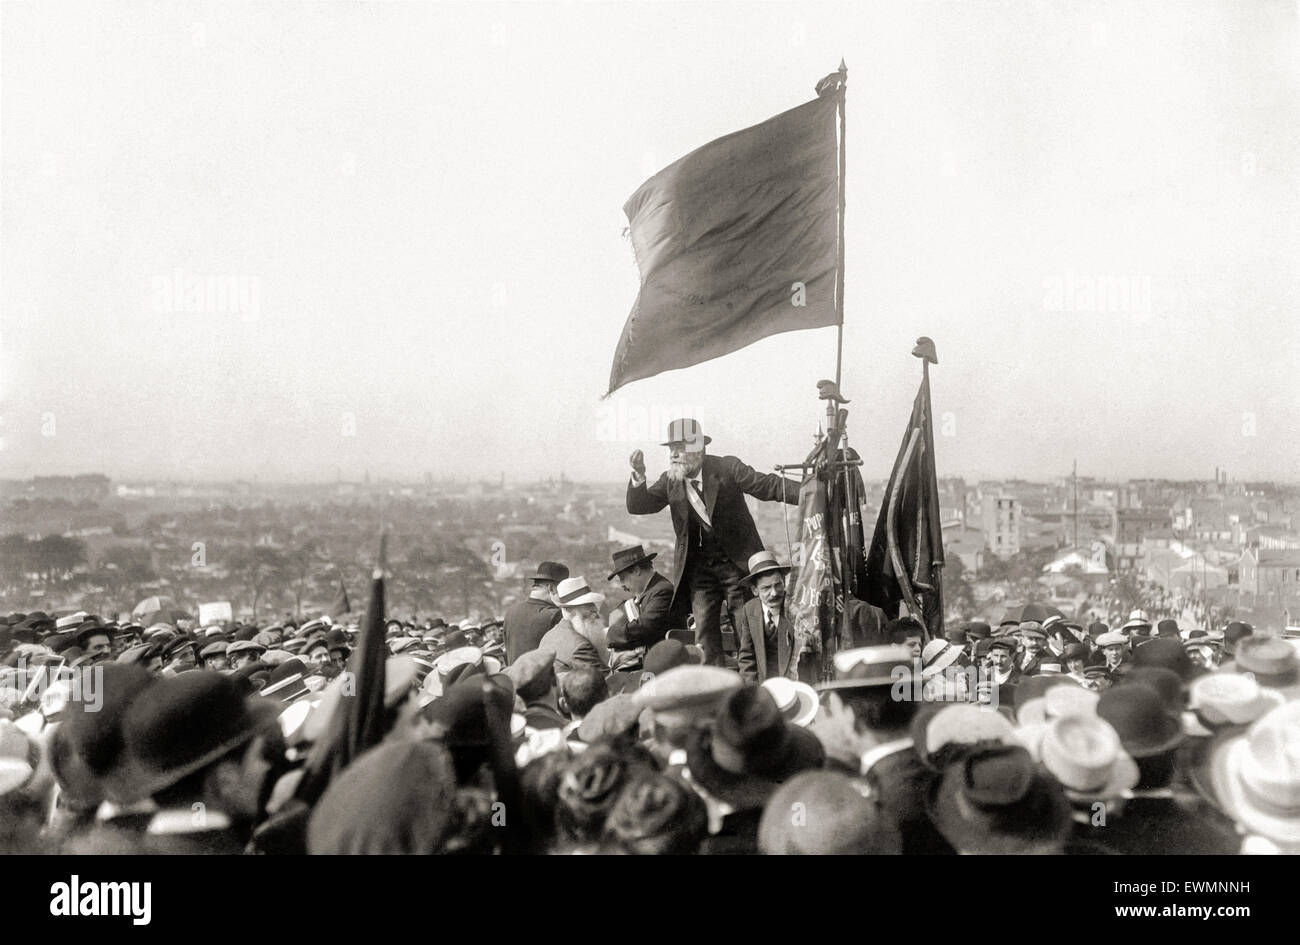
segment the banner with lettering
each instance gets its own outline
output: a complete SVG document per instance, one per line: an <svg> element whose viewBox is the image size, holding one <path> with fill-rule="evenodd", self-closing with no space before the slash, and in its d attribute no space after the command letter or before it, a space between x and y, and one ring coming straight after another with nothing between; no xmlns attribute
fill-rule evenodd
<svg viewBox="0 0 1300 945"><path fill-rule="evenodd" d="M795 549L792 563L797 569L790 612L794 630L794 646L789 673L791 677L814 681L820 678L819 656L823 651L823 641L834 627L834 606L832 562L827 533L827 490L825 482L815 475L805 479L800 491L800 539Z"/></svg>

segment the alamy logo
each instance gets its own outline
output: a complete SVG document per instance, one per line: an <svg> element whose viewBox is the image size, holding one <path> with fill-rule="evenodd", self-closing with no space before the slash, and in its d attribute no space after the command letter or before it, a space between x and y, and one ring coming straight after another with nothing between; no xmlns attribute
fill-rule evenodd
<svg viewBox="0 0 1300 945"><path fill-rule="evenodd" d="M151 918L151 882L121 882L81 883L78 875L73 874L69 883L54 883L51 887L50 913L54 916L130 916L135 926L149 925Z"/></svg>

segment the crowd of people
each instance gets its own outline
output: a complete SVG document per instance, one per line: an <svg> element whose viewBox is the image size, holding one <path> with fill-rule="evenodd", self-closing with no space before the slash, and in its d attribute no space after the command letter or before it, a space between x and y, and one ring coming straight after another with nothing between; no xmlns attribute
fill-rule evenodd
<svg viewBox="0 0 1300 945"><path fill-rule="evenodd" d="M618 606L555 561L538 566L529 596L486 626L390 620L384 627L382 736L311 794L300 790L309 761L358 692L355 658L363 623L319 619L263 625L131 624L84 614L10 614L0 628L0 847L22 852L265 853L1189 853L1300 852L1300 656L1294 642L1236 622L1220 629L1191 629L1135 611L1122 626L1082 625L1032 603L995 626L972 620L934 639L910 616L884 621L834 655L832 677L810 686L783 655L785 569L769 553L754 554L743 584L757 603L752 626L732 615L722 658L708 662L690 633L670 626L671 586L641 547L617 551L608 581L630 595Z"/></svg>

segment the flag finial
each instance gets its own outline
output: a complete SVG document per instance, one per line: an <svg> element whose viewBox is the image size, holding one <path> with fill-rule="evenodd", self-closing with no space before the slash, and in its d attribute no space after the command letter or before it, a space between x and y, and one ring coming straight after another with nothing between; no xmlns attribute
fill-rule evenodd
<svg viewBox="0 0 1300 945"><path fill-rule="evenodd" d="M934 343L929 337L922 336L917 339L915 346L911 352L913 356L937 365L937 355Z"/></svg>

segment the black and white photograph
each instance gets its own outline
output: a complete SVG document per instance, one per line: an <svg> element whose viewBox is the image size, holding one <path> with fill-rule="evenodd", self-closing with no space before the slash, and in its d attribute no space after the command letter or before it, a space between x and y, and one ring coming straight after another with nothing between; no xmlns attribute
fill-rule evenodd
<svg viewBox="0 0 1300 945"><path fill-rule="evenodd" d="M754 855L1215 857L1300 854L1300 4L1293 0L883 0L879 2L3 1L0 5L0 853L43 855L33 914L149 925L170 893L114 879L111 857L126 855ZM1253 916L1246 860L1080 866L1094 916L1208 920L1223 935ZM209 861L222 898L245 886L235 861ZM1065 880L1038 904L1068 923ZM154 859L141 875L158 884L181 875Z"/></svg>

